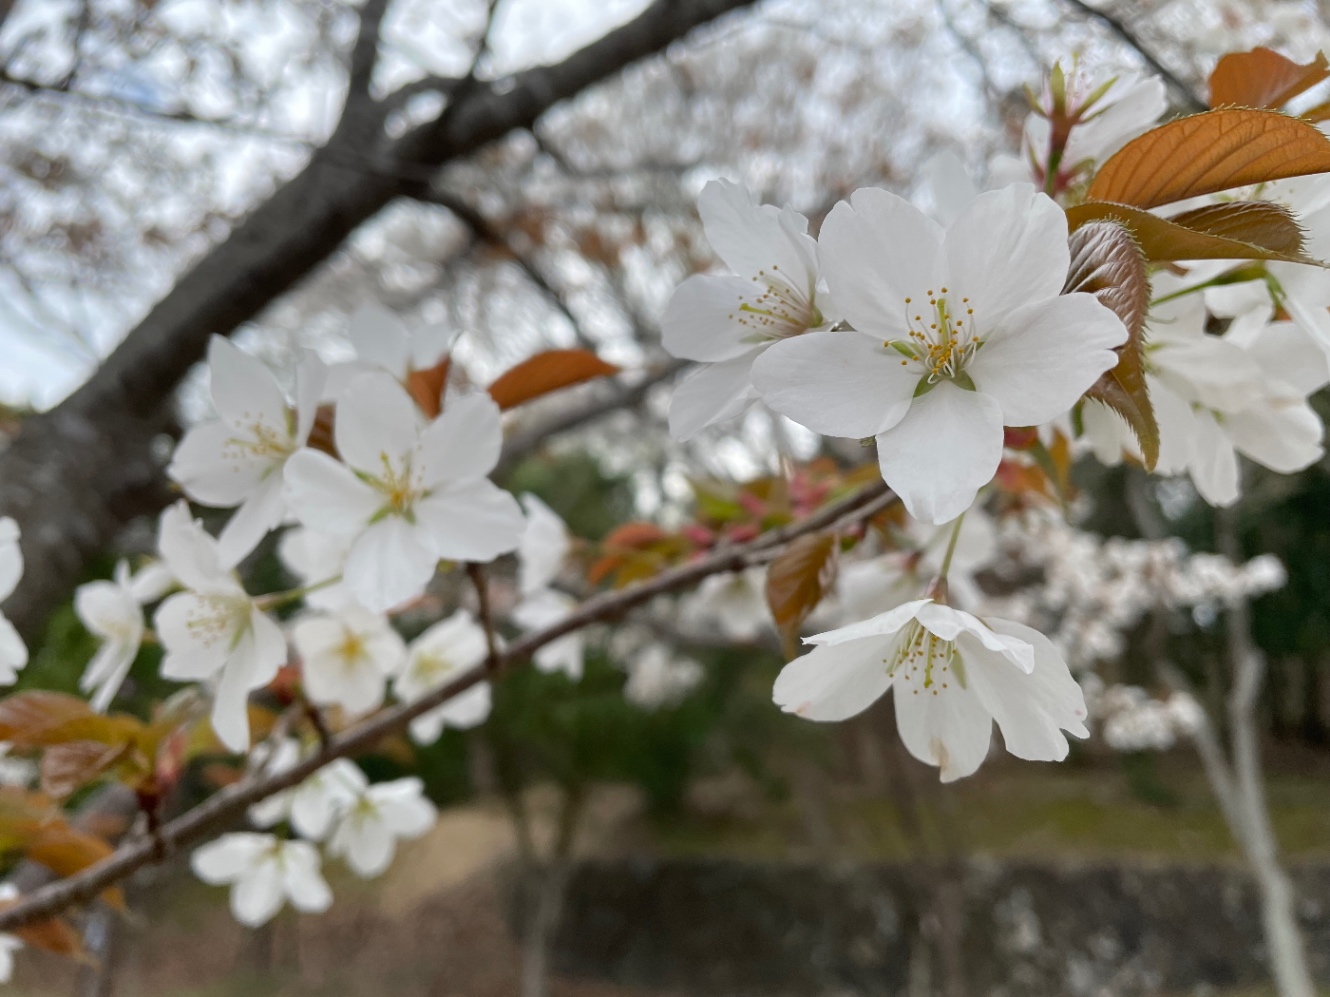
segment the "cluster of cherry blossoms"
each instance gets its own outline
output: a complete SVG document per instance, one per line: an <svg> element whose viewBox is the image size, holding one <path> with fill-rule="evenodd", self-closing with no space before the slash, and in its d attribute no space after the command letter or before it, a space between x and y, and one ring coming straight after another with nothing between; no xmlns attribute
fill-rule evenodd
<svg viewBox="0 0 1330 997"><path fill-rule="evenodd" d="M1323 427L1307 397L1330 381L1330 278L1314 259L1330 257L1330 175L1284 179L1174 201L1155 218L1183 220L1167 237L1209 252L1206 207L1228 208L1235 200L1269 203L1306 230L1292 236L1297 251L1246 246L1260 261L1253 264L1233 242L1199 263L1161 249L1171 266L1148 272L1145 255L1128 234L1126 254L1140 261L1142 305L1127 327L1134 289L1126 278L1104 298L1102 271L1076 283L1068 211L1092 194L1097 169L1157 122L1167 106L1159 79L1122 76L1092 83L1057 67L1026 121L1020 156L1000 158L989 169L994 188L981 192L953 157L930 163L928 213L889 191L865 187L831 209L814 240L807 219L790 209L761 205L741 186L720 179L705 185L698 202L705 233L731 275L693 275L678 288L663 319L663 343L673 355L702 364L673 396L670 427L681 439L733 417L757 401L817 434L874 442L881 474L921 529L951 522L950 540L913 558L906 571L882 559L852 565L835 602L843 626L804 639L814 650L786 666L773 691L779 706L813 720L839 720L857 714L892 688L899 727L909 750L951 780L973 772L986 755L994 719L1010 752L1028 759L1061 759L1069 751L1065 733L1085 737L1086 701L1064 658L1078 629L1099 630L1097 658L1121 640L1119 632L1150 605L1188 605L1203 613L1223 588L1245 597L1282 583L1279 570L1185 561L1180 544L1146 547L1143 556L1168 563L1153 585L1137 587L1116 614L1064 612L1056 643L1022 623L961 610L977 597L956 560L966 514L998 473L1013 430L1029 433L1040 449L1055 440L1110 464L1129 459L1162 475L1188 475L1200 496L1213 505L1230 505L1240 496L1240 455L1281 474L1304 469L1322 456ZM747 634L749 582L712 592L736 606L735 637ZM1136 226L1157 224L1145 212L1103 204L1099 218L1137 211ZM1128 348L1142 376L1113 372ZM1017 618L1039 615L1017 598L1008 607Z"/></svg>

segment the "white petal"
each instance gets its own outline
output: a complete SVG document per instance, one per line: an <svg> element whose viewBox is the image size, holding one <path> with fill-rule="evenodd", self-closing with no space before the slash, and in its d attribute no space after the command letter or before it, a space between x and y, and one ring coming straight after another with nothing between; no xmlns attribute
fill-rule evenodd
<svg viewBox="0 0 1330 997"><path fill-rule="evenodd" d="M911 515L925 522L939 524L952 521L972 505L978 490L993 478L1001 459L1003 440L1001 410L997 401L980 392L966 391L944 380L920 398L915 399L904 419L894 428L878 436L878 460L885 482L897 492Z"/></svg>
<svg viewBox="0 0 1330 997"><path fill-rule="evenodd" d="M376 612L384 612L422 594L435 572L441 553L430 530L422 523L411 524L398 515L388 515L369 527L353 544L343 573L344 585L364 607Z"/></svg>
<svg viewBox="0 0 1330 997"><path fill-rule="evenodd" d="M362 530L383 505L382 497L369 485L358 478L351 469L324 453L311 449L302 449L288 459L283 473L288 506L304 525L316 530L340 536L352 535Z"/></svg>
<svg viewBox="0 0 1330 997"><path fill-rule="evenodd" d="M431 533L437 546L438 557L475 562L487 562L518 547L526 523L515 497L484 478L448 486L417 503L414 510L419 522Z"/></svg>
<svg viewBox="0 0 1330 997"><path fill-rule="evenodd" d="M224 665L242 619L230 602L190 592L181 592L165 600L154 615L154 626L166 653L161 666L162 676L179 681L198 681L212 676Z"/></svg>
<svg viewBox="0 0 1330 997"><path fill-rule="evenodd" d="M1019 307L1060 295L1070 265L1066 216L1061 206L1029 184L1021 183L978 195L947 231L945 249L947 264L947 285L950 291L967 297L979 329L989 330L1007 313Z"/></svg>
<svg viewBox="0 0 1330 997"><path fill-rule="evenodd" d="M815 721L840 721L860 713L881 697L892 683L887 664L894 641L889 637L872 637L833 646L820 646L785 666L777 678L773 690L773 701L787 712Z"/></svg>
<svg viewBox="0 0 1330 997"><path fill-rule="evenodd" d="M793 286L811 289L816 282L814 267L815 243L806 233L808 221L795 212L757 204L750 193L740 185L726 180L708 182L699 197L698 208L707 238L717 255L739 275L750 278L762 271L785 274Z"/></svg>
<svg viewBox="0 0 1330 997"><path fill-rule="evenodd" d="M137 655L138 646L109 641L98 652L89 663L80 681L80 689L86 693L96 690L89 703L95 712L104 713L121 687Z"/></svg>
<svg viewBox="0 0 1330 997"><path fill-rule="evenodd" d="M704 364L690 371L674 388L669 411L669 428L672 436L680 440L688 440L703 428L733 419L745 412L757 396L751 380L753 361L759 354L758 350L751 349L735 358L717 363Z"/></svg>
<svg viewBox="0 0 1330 997"><path fill-rule="evenodd" d="M930 603L930 599L921 599L904 603L869 619L830 631L805 638L803 643L821 645L834 645L871 636L888 636L896 633L919 614L920 609Z"/></svg>
<svg viewBox="0 0 1330 997"><path fill-rule="evenodd" d="M838 308L844 313L856 330L882 341L903 338L908 332L905 298L911 297L917 304L930 289L936 291L944 284L943 229L906 200L879 188L865 188L855 191L849 202L839 202L824 220L818 240L821 268Z"/></svg>
<svg viewBox="0 0 1330 997"><path fill-rule="evenodd" d="M190 865L196 876L210 885L218 885L235 881L259 863L261 856L273 846L275 840L271 835L248 832L236 832L222 835L215 840L201 846L192 853Z"/></svg>
<svg viewBox="0 0 1330 997"><path fill-rule="evenodd" d="M519 564L519 591L526 595L545 589L558 575L569 552L571 544L564 521L547 505L533 493L524 493L520 498L526 517L526 527L518 550Z"/></svg>
<svg viewBox="0 0 1330 997"><path fill-rule="evenodd" d="M1192 451L1188 466L1193 482L1201 496L1212 506L1228 506L1237 501L1240 491L1238 462L1234 447L1209 411L1201 410L1195 413L1195 434Z"/></svg>
<svg viewBox="0 0 1330 997"><path fill-rule="evenodd" d="M489 682L480 682L440 706L438 712L447 726L458 730L468 730L480 725L487 720L492 708L492 690Z"/></svg>
<svg viewBox="0 0 1330 997"><path fill-rule="evenodd" d="M361 361L380 367L400 380L405 379L409 371L410 357L409 335L403 321L394 313L381 305L372 304L360 307L350 318L349 336Z"/></svg>
<svg viewBox="0 0 1330 997"><path fill-rule="evenodd" d="M1012 310L996 328L986 329L984 343L966 370L980 391L996 399L1001 407L1004 426L1033 426L1047 422L1068 411L1103 373L1118 364L1113 348L1124 343L1128 332L1115 314L1088 294L1079 293L1051 298Z"/></svg>
<svg viewBox="0 0 1330 997"><path fill-rule="evenodd" d="M388 829L399 838L414 838L424 834L433 826L437 818L437 811L433 804L423 796L423 782L417 777L407 777L373 785L368 792L369 798L373 801Z"/></svg>
<svg viewBox="0 0 1330 997"><path fill-rule="evenodd" d="M1274 471L1287 474L1306 468L1322 456L1323 426L1315 411L1302 399L1272 400L1226 416L1223 428L1236 448L1249 458Z"/></svg>
<svg viewBox="0 0 1330 997"><path fill-rule="evenodd" d="M856 332L814 332L775 344L763 353L753 365L753 382L768 406L812 430L826 435L859 438L880 434L899 423L909 409L920 377L900 354Z"/></svg>
<svg viewBox="0 0 1330 997"><path fill-rule="evenodd" d="M0 517L0 602L6 600L13 592L21 579L24 568L23 558L19 542L20 535L17 523L10 517Z"/></svg>
<svg viewBox="0 0 1330 997"><path fill-rule="evenodd" d="M332 893L320 870L320 857L317 849L307 841L290 841L283 846L282 857L283 887L293 906L300 911L308 913L322 913L330 907L332 902Z"/></svg>
<svg viewBox="0 0 1330 997"><path fill-rule="evenodd" d="M238 922L248 927L257 927L267 922L280 911L285 901L282 878L276 862L270 859L231 886L230 903L232 913Z"/></svg>
<svg viewBox="0 0 1330 997"><path fill-rule="evenodd" d="M1028 760L1061 761L1069 751L1063 729L1081 738L1090 736L1084 724L1087 713L1082 690L1070 673L1065 662L1047 637L1030 627L1004 620L990 620L989 624L995 632L1032 646L1034 651L1034 670L1028 676L1012 667L1009 662L984 652L963 635L959 642L968 680L976 694L1000 726L1008 752Z"/></svg>
<svg viewBox="0 0 1330 997"><path fill-rule="evenodd" d="M242 351L227 339L214 335L210 340L208 357L211 393L214 404L222 419L236 427L247 430L257 426L278 439L286 439L289 435L286 401L272 371L258 359Z"/></svg>
<svg viewBox="0 0 1330 997"><path fill-rule="evenodd" d="M1291 322L1276 322L1265 326L1255 337L1250 350L1268 376L1287 384L1303 395L1312 394L1330 382L1330 368L1325 354L1305 330Z"/></svg>
<svg viewBox="0 0 1330 997"><path fill-rule="evenodd" d="M1147 374L1146 385L1160 431L1160 449L1155 471L1160 474L1179 474L1186 471L1196 444L1198 430L1195 413L1188 402L1182 398L1167 385L1153 375ZM1137 451L1134 434L1131 438L1133 453Z"/></svg>
<svg viewBox="0 0 1330 997"><path fill-rule="evenodd" d="M8 685L15 681L17 672L27 665L28 653L26 646L18 632L4 615L0 612L0 685Z"/></svg>
<svg viewBox="0 0 1330 997"><path fill-rule="evenodd" d="M173 575L186 587L201 591L216 591L239 592L239 587L222 568L217 553L216 542L193 517L186 503L181 501L169 507L162 513L159 523L158 550Z"/></svg>
<svg viewBox="0 0 1330 997"><path fill-rule="evenodd" d="M424 430L420 442L421 479L425 487L433 488L445 481L463 481L487 476L498 462L503 440L500 410L488 393L480 392L450 400L442 414Z"/></svg>
<svg viewBox="0 0 1330 997"><path fill-rule="evenodd" d="M700 362L718 362L732 359L752 350L757 343L753 338L755 330L743 322L744 314L739 309L745 296L755 296L751 278L728 276L693 275L682 282L675 291L661 320L661 344L672 356Z"/></svg>
<svg viewBox="0 0 1330 997"><path fill-rule="evenodd" d="M307 350L303 353L296 372L296 430L293 443L296 448L304 445L316 419L318 407L327 383L329 368L313 351Z"/></svg>
<svg viewBox="0 0 1330 997"><path fill-rule="evenodd" d="M364 878L369 878L379 875L386 870L391 863L396 848L392 834L375 815L366 815L353 812L338 826L329 842L329 853L341 856L355 873Z"/></svg>
<svg viewBox="0 0 1330 997"><path fill-rule="evenodd" d="M930 603L919 610L918 619L930 632L947 641L954 641L963 633L970 635L985 649L995 653L1027 674L1035 668L1035 650L1026 642L994 631L976 617L968 613L935 603Z"/></svg>
<svg viewBox="0 0 1330 997"><path fill-rule="evenodd" d="M239 445L237 431L225 421L214 421L190 428L175 450L167 470L168 477L180 484L188 497L209 506L228 507L241 503L272 470L274 465L272 457L248 446Z"/></svg>
<svg viewBox="0 0 1330 997"><path fill-rule="evenodd" d="M259 484L257 488L234 512L217 539L218 558L221 566L228 568L234 567L254 550L267 533L281 524L286 514L283 478L279 467Z"/></svg>
<svg viewBox="0 0 1330 997"><path fill-rule="evenodd" d="M940 767L940 781L949 782L974 774L987 755L991 737L992 719L974 692L950 681L947 688L923 687L921 681L908 682L903 675L893 692L898 730L903 742L912 755L924 763Z"/></svg>
<svg viewBox="0 0 1330 997"><path fill-rule="evenodd" d="M554 640L543 646L534 653L533 660L538 670L547 674L561 672L573 681L579 681L583 675L585 654L585 639L581 632L574 632Z"/></svg>
<svg viewBox="0 0 1330 997"><path fill-rule="evenodd" d="M339 456L351 467L372 477L383 478L388 468L398 475L404 474L417 444L421 427L421 418L413 401L399 381L385 373L371 372L354 378L337 399L334 435Z"/></svg>

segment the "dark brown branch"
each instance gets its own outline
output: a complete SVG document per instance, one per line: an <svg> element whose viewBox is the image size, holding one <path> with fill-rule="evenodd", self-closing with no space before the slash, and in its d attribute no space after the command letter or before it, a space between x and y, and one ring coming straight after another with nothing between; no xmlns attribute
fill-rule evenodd
<svg viewBox="0 0 1330 997"><path fill-rule="evenodd" d="M198 806L162 826L155 837L140 837L118 849L113 855L68 878L43 886L0 913L0 931L8 931L52 916L72 906L88 902L141 867L154 862L162 846L172 851L204 839L239 816L250 806L282 790L295 786L334 759L369 751L389 735L402 731L411 721L492 676L526 664L534 652L558 638L592 624L613 620L659 596L691 587L711 575L736 571L768 559L771 552L806 534L843 524L848 519L866 519L897 500L880 480L798 522L767 532L747 543L730 546L626 588L594 595L561 622L523 637L495 653L493 668L477 669L411 703L397 705L336 736L312 756L283 773L255 776L225 789Z"/></svg>
<svg viewBox="0 0 1330 997"><path fill-rule="evenodd" d="M1122 41L1135 51L1146 64L1167 83L1187 111L1196 112L1207 110L1207 103L1193 89L1163 64L1123 21L1108 12L1091 6L1083 0L1065 0L1069 5L1088 18L1100 21Z"/></svg>
<svg viewBox="0 0 1330 997"><path fill-rule="evenodd" d="M360 12L360 23L356 41L352 49L348 77L348 100L359 98L368 98L371 79L376 62L382 22L390 0L366 0Z"/></svg>

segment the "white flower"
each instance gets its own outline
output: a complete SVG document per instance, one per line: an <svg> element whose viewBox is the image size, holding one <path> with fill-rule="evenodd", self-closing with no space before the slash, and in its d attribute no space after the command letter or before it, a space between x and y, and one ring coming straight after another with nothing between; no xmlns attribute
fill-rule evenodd
<svg viewBox="0 0 1330 997"><path fill-rule="evenodd" d="M34 783L38 774L37 764L31 759L20 757L10 757L12 746L9 742L0 742L0 786L28 787Z"/></svg>
<svg viewBox="0 0 1330 997"><path fill-rule="evenodd" d="M20 532L17 523L11 517L0 517L0 605L12 595L22 577L24 565L19 542ZM11 685L28 660L27 648L17 631L6 617L0 611L0 685Z"/></svg>
<svg viewBox="0 0 1330 997"><path fill-rule="evenodd" d="M223 567L216 542L192 516L183 500L162 513L159 530L159 552L171 572L187 590L169 597L154 614L155 627L166 653L161 666L162 676L179 681L217 680L211 717L214 729L223 743L234 752L249 748L248 693L270 683L287 657L286 644L279 626L258 608L233 573Z"/></svg>
<svg viewBox="0 0 1330 997"><path fill-rule="evenodd" d="M464 609L429 628L411 643L405 666L394 682L394 693L402 702L413 702L481 666L489 652L484 631ZM430 744L438 740L445 726L460 729L469 729L483 723L489 715L491 704L491 690L488 682L480 682L446 702L411 721L410 734L418 744Z"/></svg>
<svg viewBox="0 0 1330 997"><path fill-rule="evenodd" d="M1167 108L1166 92L1162 80L1153 76L1141 77L1133 73L1089 80L1074 72L1066 78L1066 106L1068 113L1081 115L1080 121L1071 128L1057 169L1061 180L1059 187L1092 164L1101 164L1128 142L1155 125ZM1032 113L1027 117L1024 133L1026 152L1040 167L1039 183L1048 170L1050 123L1045 115ZM1052 113L1052 95L1046 88L1042 101L1044 114Z"/></svg>
<svg viewBox="0 0 1330 997"><path fill-rule="evenodd" d="M291 634L300 657L304 688L311 702L318 705L339 705L348 715L357 716L371 712L383 704L386 681L398 672L405 657L405 644L386 616L351 605L335 615L306 617L296 623Z"/></svg>
<svg viewBox="0 0 1330 997"><path fill-rule="evenodd" d="M312 354L301 363L297 375L297 403L291 410L272 372L259 360L244 353L224 337L213 336L209 350L211 394L220 419L191 428L177 448L167 472L193 500L208 506L238 507L217 540L222 566L231 568L249 553L268 531L279 525L287 513L283 497L283 468L287 459L304 445L314 422L326 369Z"/></svg>
<svg viewBox="0 0 1330 997"><path fill-rule="evenodd" d="M435 824L437 812L432 803L423 796L423 784L419 778L411 777L367 786L362 777L361 790L341 817L327 844L328 854L343 858L354 872L367 879L385 872L394 857L397 839L418 839Z"/></svg>
<svg viewBox="0 0 1330 997"><path fill-rule="evenodd" d="M563 621L577 608L578 602L567 594L551 589L544 589L527 597L515 607L512 613L513 621L526 632L539 631ZM562 671L572 680L579 680L583 672L586 640L584 631L578 629L545 644L534 653L533 660L538 670L547 673Z"/></svg>
<svg viewBox="0 0 1330 997"><path fill-rule="evenodd" d="M1237 453L1281 474L1301 470L1321 458L1323 426L1305 396L1323 386L1327 376L1325 361L1307 335L1292 324L1235 319L1229 334L1221 337L1205 333L1206 312L1199 294L1190 294L1156 307L1152 313L1146 358L1147 384L1160 432L1160 453L1155 469L1160 474L1188 473L1201 496L1212 505L1225 506L1237 501L1240 489ZM1123 449L1136 455L1138 448L1125 423L1098 403L1085 404L1082 423L1099 459L1114 464ZM1164 274L1156 276L1155 294L1163 296L1181 282Z"/></svg>
<svg viewBox="0 0 1330 997"><path fill-rule="evenodd" d="M737 641L754 641L762 632L771 630L772 622L765 595L766 567L758 566L736 573L714 575L704 580L697 590L685 599L681 610L684 619L691 623L714 623L727 638Z"/></svg>
<svg viewBox="0 0 1330 997"><path fill-rule="evenodd" d="M296 832L311 841L321 841L327 836L334 822L356 797L363 780L357 767L347 759L339 758L319 769L294 788L273 795L251 807L247 814L254 826L268 828L288 820ZM279 775L293 768L300 760L301 750L297 740L286 738L277 742L269 751L260 769L266 776Z"/></svg>
<svg viewBox="0 0 1330 997"><path fill-rule="evenodd" d="M898 727L908 750L921 761L940 767L944 783L972 774L987 756L993 719L997 722L1010 753L1028 760L1063 760L1069 751L1063 731L1086 738L1084 695L1049 639L1027 626L1003 620L984 620L926 599L912 601L863 622L805 639L815 650L784 667L774 686L773 699L786 711L820 722L842 720L860 713L892 687Z"/></svg>
<svg viewBox="0 0 1330 997"><path fill-rule="evenodd" d="M482 393L453 400L439 418L426 425L402 385L385 374L371 373L357 376L338 399L335 426L336 446L345 464L313 449L302 450L289 460L286 471L288 500L296 516L310 528L351 540L342 582L362 606L381 612L422 594L441 558L485 562L517 547L525 524L517 500L485 478L498 461L503 438L498 405Z"/></svg>
<svg viewBox="0 0 1330 997"><path fill-rule="evenodd" d="M1060 295L1069 263L1065 213L1051 200L1024 183L978 196L946 231L906 201L881 189L862 189L833 209L823 226L819 246L823 268L835 299L858 332L813 332L774 345L754 362L753 379L768 405L818 433L859 438L876 436L881 473L914 517L934 524L950 521L965 511L997 470L1003 447L1003 426L1034 426L1060 416L1117 360L1112 348L1124 341L1127 332L1115 315L1087 293Z"/></svg>
<svg viewBox="0 0 1330 997"><path fill-rule="evenodd" d="M139 651L144 631L143 609L135 591L127 562L121 560L116 566L113 580L87 583L76 590L74 604L77 615L86 629L103 642L88 664L80 681L80 689L86 693L92 692L91 705L99 712L105 711L119 689Z"/></svg>
<svg viewBox="0 0 1330 997"><path fill-rule="evenodd" d="M558 575L571 548L571 542L565 522L547 505L534 494L524 493L520 500L526 515L526 528L517 552L519 565L519 590L524 595L529 595L549 586Z"/></svg>
<svg viewBox="0 0 1330 997"><path fill-rule="evenodd" d="M689 659L674 658L663 646L652 644L630 663L628 680L624 688L625 698L634 705L648 711L677 705L704 679L704 671L698 663Z"/></svg>
<svg viewBox="0 0 1330 997"><path fill-rule="evenodd" d="M14 953L23 947L23 943L17 936L7 933L0 933L0 984L10 983L14 967ZM12 883L0 883L0 909L10 905L17 901L21 895L17 886Z"/></svg>
<svg viewBox="0 0 1330 997"><path fill-rule="evenodd" d="M734 275L693 275L678 286L662 319L662 344L673 356L704 363L675 389L670 410L670 431L676 438L687 439L706 426L738 416L756 397L750 377L753 361L771 344L829 324L826 294L820 291L816 244L807 233L807 219L791 209L758 204L743 186L719 179L705 185L697 203L707 237L715 253L734 271Z"/></svg>
<svg viewBox="0 0 1330 997"><path fill-rule="evenodd" d="M308 842L297 840L284 841L269 834L249 832L227 833L196 850L191 857L191 866L198 878L211 885L231 884L230 905L235 920L250 928L267 923L288 900L298 910L309 913L322 913L331 906L332 894L320 871L320 857L317 848Z"/></svg>
<svg viewBox="0 0 1330 997"><path fill-rule="evenodd" d="M396 313L378 304L361 306L351 317L348 333L357 355L358 360L334 365L329 370L325 397L336 398L350 381L362 373L377 370L385 371L403 383L413 370L428 370L438 365L449 352L458 333L440 324L421 324L410 329Z"/></svg>
<svg viewBox="0 0 1330 997"><path fill-rule="evenodd" d="M313 589L303 596L305 604L311 608L337 612L354 603L354 599L340 580L350 548L350 538L316 531L305 527L293 527L284 532L278 544L277 552L283 566L299 579L303 586Z"/></svg>

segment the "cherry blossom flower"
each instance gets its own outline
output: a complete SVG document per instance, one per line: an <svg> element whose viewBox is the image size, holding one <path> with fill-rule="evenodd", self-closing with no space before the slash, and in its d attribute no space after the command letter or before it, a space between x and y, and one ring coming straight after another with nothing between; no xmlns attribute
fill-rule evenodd
<svg viewBox="0 0 1330 997"><path fill-rule="evenodd" d="M337 818L356 797L361 783L359 769L347 759L339 758L319 769L294 788L273 795L251 807L248 812L249 819L256 827L269 828L287 820L297 833L310 841L322 841L328 834ZM299 744L294 738L283 738L275 743L261 760L260 770L266 776L279 775L291 769L299 762L302 752Z"/></svg>
<svg viewBox="0 0 1330 997"><path fill-rule="evenodd" d="M652 643L629 663L629 677L624 689L624 695L628 702L646 711L652 711L677 705L702 682L705 674L700 664L690 659L674 657L665 647Z"/></svg>
<svg viewBox="0 0 1330 997"><path fill-rule="evenodd" d="M143 609L135 590L127 562L122 560L116 565L113 581L96 581L80 586L75 593L75 610L84 627L103 642L88 664L80 681L80 690L92 694L91 705L99 712L104 712L119 689L140 649L144 630Z"/></svg>
<svg viewBox="0 0 1330 997"><path fill-rule="evenodd" d="M406 665L394 681L394 693L403 702L413 702L459 678L482 665L489 651L484 631L466 611L462 610L432 626L413 641L408 650ZM410 725L411 738L419 744L431 744L438 740L444 728L469 729L483 723L489 715L491 704L491 690L488 682L481 682L413 720Z"/></svg>
<svg viewBox="0 0 1330 997"><path fill-rule="evenodd" d="M503 438L498 407L486 394L454 398L439 418L425 425L405 389L387 374L369 373L356 377L338 399L335 429L337 448L346 464L312 448L300 451L286 464L287 497L296 516L310 528L351 540L343 577L346 588L366 608L381 612L422 594L441 558L485 562L518 546L525 524L517 500L485 478L498 461Z"/></svg>
<svg viewBox="0 0 1330 997"><path fill-rule="evenodd" d="M17 936L7 933L0 933L0 984L10 983L14 967L14 953L23 947L23 943ZM10 905L19 899L21 894L18 887L12 883L0 883L0 908Z"/></svg>
<svg viewBox="0 0 1330 997"><path fill-rule="evenodd" d="M237 922L254 928L269 921L288 901L298 910L309 913L322 913L331 906L332 893L321 873L318 848L306 841L280 839L270 834L250 832L226 833L196 850L191 857L191 868L200 879L211 885L231 885L230 908Z"/></svg>
<svg viewBox="0 0 1330 997"><path fill-rule="evenodd" d="M691 623L714 623L725 636L732 640L744 642L754 641L762 632L771 630L772 621L765 594L766 568L760 565L740 572L712 576L704 580L694 593L684 599L681 608L682 619Z"/></svg>
<svg viewBox="0 0 1330 997"><path fill-rule="evenodd" d="M304 527L293 527L284 532L278 544L278 555L284 567L294 575L307 590L303 597L304 603L311 608L337 612L356 602L340 580L350 548L350 537L324 533Z"/></svg>
<svg viewBox="0 0 1330 997"><path fill-rule="evenodd" d="M567 594L551 589L544 589L527 597L513 609L512 620L527 633L545 629L566 619L578 606L577 600ZM545 673L563 672L573 681L580 680L583 673L586 641L585 630L578 629L543 645L532 656L537 669Z"/></svg>
<svg viewBox="0 0 1330 997"><path fill-rule="evenodd" d="M519 567L519 591L524 595L530 595L548 587L558 575L571 549L571 541L564 520L533 493L524 493L520 500L526 515L527 526L517 551Z"/></svg>
<svg viewBox="0 0 1330 997"><path fill-rule="evenodd" d="M313 425L326 371L320 360L308 354L297 370L297 404L290 408L276 379L265 364L242 351L225 338L214 335L208 351L212 398L220 419L191 428L175 451L167 472L191 499L208 506L238 507L218 538L219 556L224 567L232 567L247 555L267 532L279 525L287 514L283 496L283 469L287 459L304 445Z"/></svg>
<svg viewBox="0 0 1330 997"><path fill-rule="evenodd" d="M1064 731L1086 738L1084 695L1048 638L1021 623L992 619L986 621L927 599L911 601L863 622L804 639L815 650L785 666L774 685L773 698L784 710L812 720L837 721L856 715L893 688L897 724L908 751L923 762L939 767L945 783L974 773L987 755L994 719L1001 730L1009 753L1028 760L1063 760L1069 751Z"/></svg>
<svg viewBox="0 0 1330 997"><path fill-rule="evenodd" d="M24 564L19 542L20 533L18 525L11 517L0 517L0 605L12 595L22 577ZM28 662L28 653L25 643L8 619L0 611L0 685L11 685Z"/></svg>
<svg viewBox="0 0 1330 997"><path fill-rule="evenodd" d="M1117 364L1112 348L1124 341L1127 332L1116 316L1087 293L1060 295L1069 262L1065 214L1053 201L1024 183L979 195L946 231L905 200L880 189L862 189L835 207L823 225L819 247L830 290L858 332L813 332L775 344L754 362L753 379L768 405L818 433L859 438L876 436L881 473L914 517L933 524L950 521L966 510L997 469L1003 449L1003 426L1035 426L1065 413L1104 371Z"/></svg>
<svg viewBox="0 0 1330 997"><path fill-rule="evenodd" d="M356 310L350 318L348 334L357 355L357 360L333 365L329 370L325 397L336 398L350 381L360 374L376 370L385 371L401 382L405 382L412 371L429 369L438 365L449 353L459 332L437 323L424 323L410 327L394 312L378 304L368 304Z"/></svg>
<svg viewBox="0 0 1330 997"><path fill-rule="evenodd" d="M382 874L389 866L395 853L397 840L417 839L431 829L437 818L437 809L423 794L423 782L417 777L408 777L369 786L362 773L358 794L342 814L327 844L328 854L343 858L351 869L365 879Z"/></svg>
<svg viewBox="0 0 1330 997"><path fill-rule="evenodd" d="M159 530L159 552L172 574L187 590L171 596L158 608L153 621L166 653L161 665L162 676L179 681L216 680L211 718L217 735L230 750L243 751L249 747L248 693L270 683L287 657L286 644L279 626L259 609L232 572L224 568L216 542L192 516L183 500L162 513Z"/></svg>
<svg viewBox="0 0 1330 997"><path fill-rule="evenodd" d="M335 615L310 616L297 621L291 633L300 658L304 690L315 705L338 705L351 717L376 710L383 703L386 681L398 672L405 658L405 644L386 617L357 606L348 606Z"/></svg>
<svg viewBox="0 0 1330 997"><path fill-rule="evenodd" d="M734 271L733 275L693 275L678 286L662 320L662 345L674 356L704 363L676 388L670 408L670 431L676 438L687 439L703 428L741 414L756 399L751 380L752 363L769 345L830 324L828 298L820 288L816 244L807 233L807 219L791 209L758 204L741 185L718 179L706 185L697 201L705 232L716 254Z"/></svg>
<svg viewBox="0 0 1330 997"><path fill-rule="evenodd" d="M1205 333L1206 311L1199 294L1191 294L1156 306L1150 318L1149 345L1146 356L1147 385L1160 431L1160 454L1154 471L1163 475L1188 473L1199 494L1211 505L1229 506L1240 497L1238 453L1278 473L1291 473L1309 466L1322 456L1323 425L1305 398L1330 380L1325 359L1310 338L1291 322L1265 323L1258 313L1255 323L1236 319L1225 337ZM1083 428L1101 462L1115 464L1123 450L1137 455L1136 440L1122 420L1101 405L1087 402L1083 411ZM1159 274L1155 290L1162 296L1179 282Z"/></svg>

